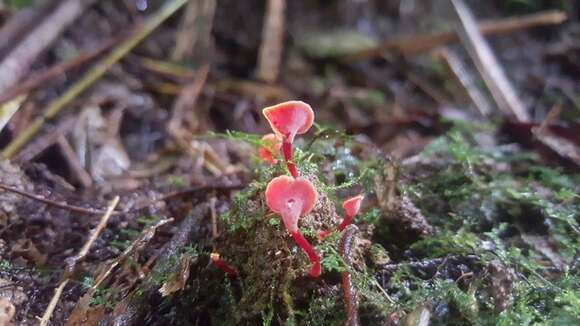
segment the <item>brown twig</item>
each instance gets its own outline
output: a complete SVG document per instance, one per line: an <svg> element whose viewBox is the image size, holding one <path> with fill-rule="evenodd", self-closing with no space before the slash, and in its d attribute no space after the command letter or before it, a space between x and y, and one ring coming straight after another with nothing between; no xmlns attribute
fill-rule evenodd
<svg viewBox="0 0 580 326"><path fill-rule="evenodd" d="M14 193L43 203L54 207L71 211L78 213L84 214L97 215L101 215L105 213L104 211L87 208L72 205L62 202L60 202L45 198L25 191L17 189L7 185L0 183L0 189ZM113 214L118 214L118 212L113 212Z"/></svg>
<svg viewBox="0 0 580 326"><path fill-rule="evenodd" d="M507 115L513 116L520 122L526 122L530 120L529 115L505 73L479 29L471 12L463 0L451 0L456 15L459 23L457 26L460 39L472 59L500 109Z"/></svg>
<svg viewBox="0 0 580 326"><path fill-rule="evenodd" d="M385 52L394 50L407 55L419 54L440 46L455 42L459 39L456 33L452 31L447 31L429 35L415 35L398 37L387 41L376 47L362 50L345 58L345 61L355 61L373 58L379 56ZM483 21L477 25L483 35L490 35L503 34L538 26L562 24L567 18L566 13L559 11L545 11L534 14L494 20L489 20Z"/></svg>
<svg viewBox="0 0 580 326"><path fill-rule="evenodd" d="M83 53L72 59L55 65L43 71L37 73L1 93L0 94L0 105L9 101L20 95L27 93L33 90L55 78L59 77L66 73L72 69L81 65L93 59L120 41L117 37L113 39L109 40L94 50Z"/></svg>
<svg viewBox="0 0 580 326"><path fill-rule="evenodd" d="M341 273L343 295L345 303L345 307L347 314L347 319L345 324L348 326L355 326L360 325L358 313L358 293L353 283L351 274L348 270ZM340 253L348 269L352 268L352 250L355 240L355 236L358 231L356 226L351 224L345 229L340 242Z"/></svg>
<svg viewBox="0 0 580 326"><path fill-rule="evenodd" d="M90 248L105 227L115 208L119 201L119 197L117 196L113 198L106 211L103 215L99 223L76 256L71 257L67 263L67 267L63 276L63 279L59 285L55 290L55 292L51 300L40 321L40 326L45 326L47 325L60 298L65 287L71 279L71 277L78 262L85 258Z"/></svg>

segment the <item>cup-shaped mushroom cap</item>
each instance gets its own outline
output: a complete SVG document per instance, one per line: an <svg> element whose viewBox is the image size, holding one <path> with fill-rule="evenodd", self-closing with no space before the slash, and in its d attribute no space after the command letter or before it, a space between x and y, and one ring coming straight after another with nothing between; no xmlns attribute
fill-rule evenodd
<svg viewBox="0 0 580 326"><path fill-rule="evenodd" d="M279 139L278 139L274 133L270 133L263 136L262 140L265 144L258 149L258 156L268 164L275 164L276 162L274 157L279 153L282 145Z"/></svg>
<svg viewBox="0 0 580 326"><path fill-rule="evenodd" d="M271 180L267 186L265 193L266 199L266 203L271 210L281 215L285 225L289 232L293 232L298 230L298 219L307 214L312 210L318 198L318 194L311 182L300 177L294 178L287 176L280 176Z"/></svg>
<svg viewBox="0 0 580 326"><path fill-rule="evenodd" d="M281 137L288 137L289 142L292 143L296 134L304 134L309 130L313 123L314 117L314 113L311 107L307 103L300 101L288 101L263 109L263 114L268 121L274 133Z"/></svg>
<svg viewBox="0 0 580 326"><path fill-rule="evenodd" d="M346 216L348 216L352 217L356 215L360 209L361 203L365 196L361 194L347 199L343 202L342 206L345 211Z"/></svg>

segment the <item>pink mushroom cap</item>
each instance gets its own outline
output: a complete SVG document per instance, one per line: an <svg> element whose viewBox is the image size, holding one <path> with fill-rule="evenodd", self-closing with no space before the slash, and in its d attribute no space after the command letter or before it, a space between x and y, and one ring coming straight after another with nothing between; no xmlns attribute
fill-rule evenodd
<svg viewBox="0 0 580 326"><path fill-rule="evenodd" d="M310 105L301 101L288 101L272 106L263 109L263 114L268 121L273 131L281 138L287 137L290 143L292 143L296 135L306 133L312 125L314 120L314 113Z"/></svg>
<svg viewBox="0 0 580 326"><path fill-rule="evenodd" d="M356 215L360 209L361 203L365 196L361 194L347 199L343 202L342 206L345 211L346 216L352 217Z"/></svg>
<svg viewBox="0 0 580 326"><path fill-rule="evenodd" d="M295 178L283 175L272 179L267 186L265 193L266 199L266 203L271 210L281 215L284 223L289 232L294 232L298 231L298 219L307 214L313 209L318 197L318 194L311 182L305 179L299 177Z"/></svg>
<svg viewBox="0 0 580 326"><path fill-rule="evenodd" d="M261 159L269 164L276 164L276 159L274 158L280 151L282 144L275 134L270 133L262 136L262 141L264 142L264 146L260 147L258 150L258 155Z"/></svg>

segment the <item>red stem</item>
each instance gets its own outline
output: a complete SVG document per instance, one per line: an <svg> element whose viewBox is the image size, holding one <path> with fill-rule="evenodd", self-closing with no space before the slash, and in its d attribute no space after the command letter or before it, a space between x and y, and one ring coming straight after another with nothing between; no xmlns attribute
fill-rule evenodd
<svg viewBox="0 0 580 326"><path fill-rule="evenodd" d="M282 145L282 149L283 155L287 165L287 167L289 171L294 178L298 178L298 173L297 169L295 165L291 160L292 160L292 143L287 140L290 139L286 136L283 137Z"/></svg>
<svg viewBox="0 0 580 326"><path fill-rule="evenodd" d="M321 266L320 261L315 251L308 241L304 238L300 231L295 231L290 233L294 239L296 243L307 255L309 259L312 264L310 272L310 276L314 278L319 277L321 273Z"/></svg>
<svg viewBox="0 0 580 326"><path fill-rule="evenodd" d="M236 277L237 275L237 271L231 267L226 264L222 259L212 257L211 261L217 268L221 270L225 273L230 277Z"/></svg>
<svg viewBox="0 0 580 326"><path fill-rule="evenodd" d="M337 228L337 232L340 232L344 230L352 221L354 217L355 216L352 216L346 215L343 219L342 221ZM323 239L332 233L332 231L331 230L328 230L324 231L320 231L319 234L320 239Z"/></svg>
<svg viewBox="0 0 580 326"><path fill-rule="evenodd" d="M351 223L354 217L354 214L353 216L345 215L342 222L341 223L337 228L337 231L341 232L342 231Z"/></svg>

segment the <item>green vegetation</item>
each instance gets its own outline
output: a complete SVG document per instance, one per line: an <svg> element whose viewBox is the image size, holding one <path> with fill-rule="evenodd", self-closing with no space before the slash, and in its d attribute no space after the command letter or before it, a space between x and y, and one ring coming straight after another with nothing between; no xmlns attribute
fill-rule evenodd
<svg viewBox="0 0 580 326"><path fill-rule="evenodd" d="M321 257L325 274L322 283L308 279L305 274L309 264L305 256L296 249L277 215L269 213L261 197L268 179L286 172L284 164L267 166L257 161L254 170L255 181L236 195L229 211L220 218L222 233L216 243L216 249L227 263L237 269L241 277L235 280L226 278L217 268L207 281L214 292L200 295L205 300L220 297L216 323L239 323L243 321L259 321L265 325L277 320L285 320L287 324L325 325L342 322L346 318L338 274L345 271L351 273L360 297L360 315L362 323L375 324L390 318L410 318L426 309L434 323L454 325L552 325L573 324L579 322L580 280L576 259L579 249L580 175L547 166L534 154L509 145L487 144L477 142L495 131L494 125L477 126L467 123L455 123L448 133L432 142L412 165L400 166L399 195L408 197L435 229L432 235L412 237L407 244L386 238L357 253L352 266L346 266L338 250L341 234L333 233L322 241L317 239L317 231L337 224L340 218L340 200L348 190L364 191L371 206L357 218L360 238L367 239L372 234L390 228L384 224L386 213L376 203L377 193L386 191L384 163L361 151L360 145L342 134L320 127L310 143L299 143L295 151L297 167L312 179L321 193L321 202L311 215L301 219L301 231L315 246ZM228 133L226 137L259 145L259 138L241 133Z"/></svg>

